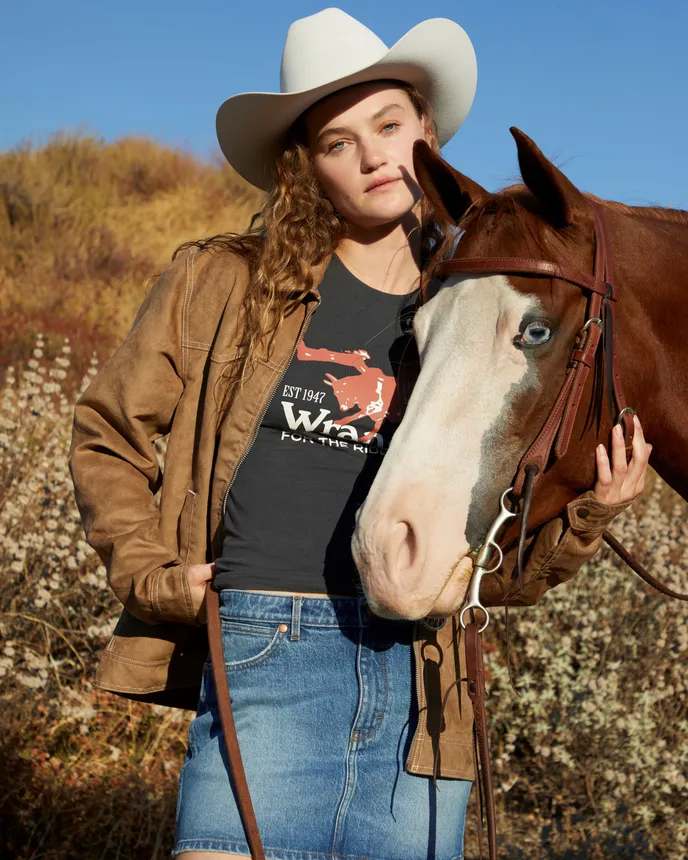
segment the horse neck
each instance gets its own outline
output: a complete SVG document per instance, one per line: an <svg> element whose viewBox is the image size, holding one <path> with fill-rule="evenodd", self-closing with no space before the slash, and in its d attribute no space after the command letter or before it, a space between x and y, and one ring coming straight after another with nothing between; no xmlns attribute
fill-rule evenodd
<svg viewBox="0 0 688 860"><path fill-rule="evenodd" d="M668 297L673 293L679 294L686 261L688 257L688 211L683 220L674 220L669 217L672 210L667 210L667 218L663 219L658 214L663 210L626 207L615 208L619 203L605 206L605 215L612 241L612 250L617 281L621 278L627 289L631 289L635 295L641 296L647 291L646 284L653 283L657 289Z"/></svg>
<svg viewBox="0 0 688 860"><path fill-rule="evenodd" d="M669 221L639 213L628 214L607 209L619 301L616 310L616 340L622 378L629 404L638 410L647 439L654 444L653 465L662 477L683 495L688 491L688 381L688 349L685 342L688 329L687 273L688 269L688 222Z"/></svg>

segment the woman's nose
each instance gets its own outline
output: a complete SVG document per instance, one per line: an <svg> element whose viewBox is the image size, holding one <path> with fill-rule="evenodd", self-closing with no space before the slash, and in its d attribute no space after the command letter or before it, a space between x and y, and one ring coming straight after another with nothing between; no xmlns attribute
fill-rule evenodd
<svg viewBox="0 0 688 860"><path fill-rule="evenodd" d="M367 173L378 169L387 162L384 154L379 147L373 144L364 144L361 149L361 168L363 172Z"/></svg>

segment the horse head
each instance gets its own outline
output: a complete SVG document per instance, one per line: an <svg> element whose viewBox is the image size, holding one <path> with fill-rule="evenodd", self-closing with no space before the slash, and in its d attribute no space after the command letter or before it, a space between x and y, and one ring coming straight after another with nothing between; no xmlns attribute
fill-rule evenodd
<svg viewBox="0 0 688 860"><path fill-rule="evenodd" d="M355 398L351 396L352 392L346 391L351 381L349 377L338 378L330 373L326 373L323 382L331 387L339 405L340 411L345 411L351 409L356 405Z"/></svg>
<svg viewBox="0 0 688 860"><path fill-rule="evenodd" d="M366 596L375 612L385 617L414 618L455 612L463 601L473 568L471 551L478 548L497 513L501 493L513 484L520 460L543 426L562 385L576 337L585 318L587 297L582 290L562 280L543 276L467 273L450 276L425 299L413 321L421 367L402 419L366 500L359 511L352 546ZM457 225L461 234L453 259L486 257L531 258L563 264L592 274L594 259L593 203L522 132L512 128L524 184L493 194L457 171L421 141L415 144L414 163L418 180L437 213ZM594 448L598 441L607 441L611 422L609 416L584 426L595 374L591 373L575 425L569 452L540 478L529 521L533 529L559 513L571 499L593 486L595 475ZM506 534L512 544L518 527L514 527Z"/></svg>

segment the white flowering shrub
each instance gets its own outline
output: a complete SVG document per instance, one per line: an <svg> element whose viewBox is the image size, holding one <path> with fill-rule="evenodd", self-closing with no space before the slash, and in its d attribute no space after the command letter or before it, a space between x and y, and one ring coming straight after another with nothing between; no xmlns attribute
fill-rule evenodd
<svg viewBox="0 0 688 860"><path fill-rule="evenodd" d="M46 361L44 340L39 334L31 357L17 380L13 366L7 369L0 397L0 532L0 569L2 573L0 628L0 682L5 693L19 685L37 692L50 683L60 686L88 676L88 665L95 651L114 626L113 608L116 602L107 586L105 569L84 538L68 466L68 456L73 416L73 404L63 389L70 364L70 347L67 338L58 355ZM78 390L83 391L97 371L98 359L94 356Z"/></svg>
<svg viewBox="0 0 688 860"><path fill-rule="evenodd" d="M71 362L70 344L66 341L48 358L45 338L38 336L30 358L18 372L8 367L0 393L0 627L0 753L4 776L12 774L0 808L0 856L26 860L48 854L57 860L85 857L155 856L173 838L176 777L184 755L189 712L159 708L119 699L92 687L95 667L122 609L106 582L106 573L96 553L86 544L68 466L75 399L99 370L95 354L81 381ZM159 458L164 456L164 444L156 443Z"/></svg>
<svg viewBox="0 0 688 860"><path fill-rule="evenodd" d="M496 789L504 811L529 809L538 814L542 844L554 851L578 842L584 857L688 857L688 604L665 597L647 585L603 543L603 548L572 582L548 591L536 607L509 610L509 656L518 696L513 692L505 658L505 628L503 611L498 611L491 637L500 640L500 647L489 650L489 713ZM655 575L676 592L688 592L688 524L686 503L657 478L652 488L614 521L609 530Z"/></svg>

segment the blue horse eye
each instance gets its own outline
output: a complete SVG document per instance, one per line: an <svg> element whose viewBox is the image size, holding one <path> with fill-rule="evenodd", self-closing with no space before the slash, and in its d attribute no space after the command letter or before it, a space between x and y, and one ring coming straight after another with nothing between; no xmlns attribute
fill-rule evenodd
<svg viewBox="0 0 688 860"><path fill-rule="evenodd" d="M541 321L535 321L528 324L524 330L521 337L521 342L530 345L540 345L545 343L550 339L552 332L551 328Z"/></svg>

